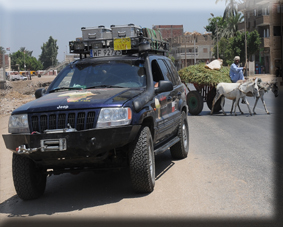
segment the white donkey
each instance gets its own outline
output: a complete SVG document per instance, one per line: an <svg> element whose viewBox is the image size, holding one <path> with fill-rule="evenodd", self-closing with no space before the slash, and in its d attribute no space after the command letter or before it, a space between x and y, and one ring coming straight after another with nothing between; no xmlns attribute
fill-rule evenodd
<svg viewBox="0 0 283 227"><path fill-rule="evenodd" d="M219 83L216 88L216 94L213 101L212 106L211 113L209 114L213 114L214 106L218 99L221 97L221 103L220 103L223 114L226 115L225 111L224 110L224 99L227 98L231 100L233 100L232 109L235 102L234 114L237 115L236 112L236 106L240 107L239 106L239 102L240 98L245 99L250 115L252 115L249 105L248 101L245 98L247 93L250 92L256 96L258 98L259 94L257 82L258 78L254 81L248 81L241 84L242 83Z"/></svg>
<svg viewBox="0 0 283 227"><path fill-rule="evenodd" d="M264 94L270 90L274 93L275 97L278 97L278 92L277 81L266 82L262 82L261 79L258 79L258 83L259 95L256 99L253 109L253 114L256 114L255 109L256 106L259 99L260 98L261 98L263 105L267 114L270 114L268 110L267 109L264 99ZM254 95L251 93L247 93L246 97L247 96L251 97ZM240 106L238 106L241 113L243 114L243 113L240 108ZM232 113L233 108L233 104L231 110L230 114L231 113Z"/></svg>

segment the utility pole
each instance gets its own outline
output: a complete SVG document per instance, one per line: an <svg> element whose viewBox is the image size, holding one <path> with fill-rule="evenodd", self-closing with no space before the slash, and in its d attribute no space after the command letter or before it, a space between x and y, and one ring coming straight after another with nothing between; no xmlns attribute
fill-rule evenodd
<svg viewBox="0 0 283 227"><path fill-rule="evenodd" d="M26 71L25 56L25 49L24 52L24 70Z"/></svg>
<svg viewBox="0 0 283 227"><path fill-rule="evenodd" d="M196 53L195 42L195 38L196 34L193 34L194 42L194 64L196 64Z"/></svg>
<svg viewBox="0 0 283 227"><path fill-rule="evenodd" d="M3 50L3 52L2 59L3 57L2 61L3 73L3 78L0 79L4 81L5 81L5 54Z"/></svg>
<svg viewBox="0 0 283 227"><path fill-rule="evenodd" d="M186 35L184 35L185 41L185 67L187 67L187 51L186 44L187 42Z"/></svg>
<svg viewBox="0 0 283 227"><path fill-rule="evenodd" d="M246 74L247 78L249 75L249 68L247 62L248 58L247 60L247 38L246 33L247 33L246 29L247 17L246 2L245 0L245 4L244 17L244 21L245 37L245 60Z"/></svg>
<svg viewBox="0 0 283 227"><path fill-rule="evenodd" d="M216 17L215 16L216 22L216 38L217 42L216 40L217 44L217 59L219 59L219 55L218 42L218 25ZM214 18L214 14L212 13L210 13L213 18Z"/></svg>

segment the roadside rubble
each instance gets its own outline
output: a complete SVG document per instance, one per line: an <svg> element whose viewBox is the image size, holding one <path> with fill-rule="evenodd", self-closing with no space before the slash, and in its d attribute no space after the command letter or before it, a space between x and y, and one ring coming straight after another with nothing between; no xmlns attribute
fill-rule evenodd
<svg viewBox="0 0 283 227"><path fill-rule="evenodd" d="M0 89L0 115L4 115L9 114L15 109L26 103L31 101L35 99L34 92L39 88L43 88L41 87L47 88L50 84L53 81L54 77L48 77L44 78L33 78L32 80L22 81L6 81L6 89Z"/></svg>

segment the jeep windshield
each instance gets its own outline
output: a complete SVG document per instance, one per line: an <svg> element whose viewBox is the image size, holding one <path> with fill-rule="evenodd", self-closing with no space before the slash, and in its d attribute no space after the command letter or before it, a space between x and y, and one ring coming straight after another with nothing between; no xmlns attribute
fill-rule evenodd
<svg viewBox="0 0 283 227"><path fill-rule="evenodd" d="M140 88L146 86L146 79L145 70L143 65L143 61L139 60L111 60L105 61L99 60L101 61L83 61L68 65L56 78L53 83L49 86L48 92L52 92L64 90L68 89L72 90L76 89L81 90L81 89L98 88L120 87L123 88Z"/></svg>

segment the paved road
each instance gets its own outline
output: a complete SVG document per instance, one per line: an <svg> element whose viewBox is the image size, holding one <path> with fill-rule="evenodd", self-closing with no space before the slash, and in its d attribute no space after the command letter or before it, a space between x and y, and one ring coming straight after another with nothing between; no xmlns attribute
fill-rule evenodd
<svg viewBox="0 0 283 227"><path fill-rule="evenodd" d="M272 113L267 116L260 101L257 105L257 115L249 116L246 107L242 104L244 115L233 116L229 114L225 116L220 113L210 116L208 108L204 104L204 109L200 116L188 116L190 131L190 150L188 158L180 161L172 160L168 151L156 157L156 186L153 193L140 195L132 192L129 177L128 171L124 170L115 172L93 173L82 173L77 175L65 174L48 177L45 195L37 200L24 202L17 197L14 189L11 174L11 152L5 149L2 138L0 142L0 182L0 222L13 221L17 223L36 220L63 220L68 221L80 218L94 219L102 221L117 218L149 220L147 218L178 220L200 220L204 222L208 220L255 220L264 221L272 220L275 213L274 144L275 133L274 126L275 107L273 94L269 92L265 97L268 109ZM0 117L1 134L7 133L7 123L8 117ZM226 100L225 106L226 112L230 110L231 102ZM254 100L249 98L250 105L253 106Z"/></svg>

